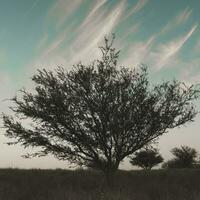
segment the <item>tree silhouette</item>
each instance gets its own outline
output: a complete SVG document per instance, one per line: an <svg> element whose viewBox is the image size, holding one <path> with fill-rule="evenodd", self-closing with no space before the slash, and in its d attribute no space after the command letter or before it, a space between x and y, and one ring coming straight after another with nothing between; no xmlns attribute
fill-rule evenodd
<svg viewBox="0 0 200 200"><path fill-rule="evenodd" d="M163 162L163 158L162 157L159 153L157 149L153 148L155 149L147 149L149 148L145 149L139 151L134 154L134 157L131 157L130 163L133 165L138 166L146 170L150 170L155 166L162 162Z"/></svg>
<svg viewBox="0 0 200 200"><path fill-rule="evenodd" d="M197 166L198 162L196 160L197 155L197 151L193 148L186 146L182 146L179 148L173 148L171 151L175 158L172 159L163 164L163 168L192 168L196 166Z"/></svg>
<svg viewBox="0 0 200 200"><path fill-rule="evenodd" d="M113 46L114 36L112 40L105 39L105 44L100 49L102 53L102 57L89 65L77 64L72 70L68 71L59 66L55 71L40 70L32 77L35 87L33 92L29 92L25 89L21 90L20 95L11 99L14 105L11 109L15 113L14 117L4 114L3 119L6 130L6 136L12 139L10 144L20 143L25 147L41 147L37 152L26 156L44 156L52 153L56 158L80 165L92 167L103 171L108 178L112 176L118 168L121 161L141 148L146 144L165 133L169 129L191 122L197 113L193 106L192 101L198 98L199 94L199 90L194 86L188 88L178 81L164 82L153 87L149 85L147 69L142 66L139 70L122 67L118 67L117 64L119 53Z"/></svg>

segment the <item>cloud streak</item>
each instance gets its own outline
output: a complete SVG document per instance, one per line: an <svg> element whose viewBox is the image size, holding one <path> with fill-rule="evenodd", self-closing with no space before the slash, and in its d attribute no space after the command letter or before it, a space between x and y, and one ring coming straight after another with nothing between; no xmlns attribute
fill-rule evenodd
<svg viewBox="0 0 200 200"><path fill-rule="evenodd" d="M187 8L181 11L174 19L170 20L170 22L165 26L164 27L161 31L161 35L162 34L166 33L170 31L178 26L179 26L187 22L187 21L190 17L192 14L192 8L191 10L188 6Z"/></svg>
<svg viewBox="0 0 200 200"><path fill-rule="evenodd" d="M144 7L145 7L145 6L148 2L148 0L138 0L137 4L131 9L130 9L129 13L128 11L127 13L123 18L123 20L125 20L134 14L138 12Z"/></svg>
<svg viewBox="0 0 200 200"><path fill-rule="evenodd" d="M56 19L56 28L58 29L62 27L68 17L76 11L76 9L78 9L83 2L82 0L57 0L49 11L48 16L51 20L52 18Z"/></svg>
<svg viewBox="0 0 200 200"><path fill-rule="evenodd" d="M106 0L100 0L96 1L95 5L89 13L86 18L80 26L80 30L81 29L91 21L93 17L95 17L96 12L108 1Z"/></svg>
<svg viewBox="0 0 200 200"><path fill-rule="evenodd" d="M198 25L196 23L186 35L180 38L169 42L165 44L161 44L158 48L157 50L159 53L158 52L159 61L157 65L157 68L158 70L166 65L171 58L172 57L180 51L184 44L185 44L195 31Z"/></svg>
<svg viewBox="0 0 200 200"><path fill-rule="evenodd" d="M141 64L146 62L145 61L149 55L149 54L151 51L153 45L155 41L155 37L153 36L146 41L140 41L136 42L129 47L127 53L124 57L120 62L121 65L129 66L133 67L137 67Z"/></svg>
<svg viewBox="0 0 200 200"><path fill-rule="evenodd" d="M131 46L129 46L126 54L122 60L121 60L120 64L124 64L128 66L135 67L136 67L143 63L143 64L147 64L152 67L153 71L157 72L164 68L169 67L176 63L177 64L183 65L177 56L179 52L180 52L184 45L191 37L197 28L199 26L196 24L184 35L182 36L166 42L164 43L156 43L158 35L156 34L152 36L146 41L142 41L133 43Z"/></svg>
<svg viewBox="0 0 200 200"><path fill-rule="evenodd" d="M116 6L113 10L106 15L105 14L103 10L103 9L97 13L96 12L96 16L88 22L86 27L80 29L80 33L74 43L73 46L74 49L80 49L77 53L76 51L76 56L72 59L72 63L81 60L87 61L92 59L94 55L92 55L91 49L94 49L101 42L105 35L107 35L111 34L118 23L120 19L120 17L125 8L125 4L122 0L122 2ZM96 22L95 18L96 19L98 20Z"/></svg>
<svg viewBox="0 0 200 200"><path fill-rule="evenodd" d="M104 0L101 1L96 1L95 5L91 9L89 13L86 17L81 23L80 27L74 27L72 24L67 27L48 45L44 48L39 57L30 65L41 66L45 66L60 65L62 64L67 65L71 65L81 61L88 63L90 61L96 56L97 57L99 56L97 48L103 40L104 36L112 33L119 22L121 18L126 6L126 2L122 1L114 6L114 7L111 11L102 7L108 1ZM66 47L62 48L63 44L65 44L69 37L69 33L73 33L73 41L69 41L71 45L66 45ZM54 7L55 10L55 4ZM41 44L38 45L41 46Z"/></svg>
<svg viewBox="0 0 200 200"><path fill-rule="evenodd" d="M73 24L68 25L49 45L47 45L41 53L39 58L36 59L32 65L39 66L49 66L66 65L70 66L81 61L85 63L88 63L95 58L100 56L97 48L101 43L104 36L114 32L115 28L120 24L122 19L125 19L141 10L148 2L148 0L139 0L133 8L127 12L127 1L121 1L110 10L103 6L107 4L108 0L99 0L94 2L85 18L81 21L80 26L73 26ZM168 65L174 58L193 34L197 28L195 24L186 34L182 36L163 43L157 43L157 39L161 34L155 34L145 41L137 41L125 48L127 53L120 62L126 65L137 66L142 63L146 63L154 67L155 71L158 71L170 65ZM67 9L71 9L63 19L62 15L57 24L62 23L72 14L74 13L81 4L81 0L76 0L70 4L68 0L60 0L54 4L49 13L55 12L59 13L58 16L54 16L56 19ZM161 31L161 33L169 31L176 26L184 23L188 20L192 13L192 9L186 8L179 13L175 18L174 22L167 24ZM127 27L124 35L123 40L131 33L138 31L140 24L136 23L131 27ZM73 33L73 41L69 40L69 33ZM66 7L67 2L69 3L67 8ZM63 47L65 43L67 47ZM82 1L82 6L84 5Z"/></svg>

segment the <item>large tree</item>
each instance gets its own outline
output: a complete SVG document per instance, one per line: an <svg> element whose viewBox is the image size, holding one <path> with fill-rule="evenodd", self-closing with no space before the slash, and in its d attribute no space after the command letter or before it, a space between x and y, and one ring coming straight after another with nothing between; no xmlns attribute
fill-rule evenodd
<svg viewBox="0 0 200 200"><path fill-rule="evenodd" d="M147 149L143 149L134 153L134 156L131 157L130 163L133 165L138 166L146 170L150 170L155 166L163 162L163 158L162 157L159 153L157 149L153 148L145 148Z"/></svg>
<svg viewBox="0 0 200 200"><path fill-rule="evenodd" d="M195 86L187 87L178 81L166 82L150 87L146 67L141 67L136 69L117 66L119 52L113 48L113 40L109 40L105 37L105 45L101 47L102 57L89 65L77 64L72 70L68 71L60 66L55 71L41 70L31 78L35 85L34 91L29 92L25 89L21 90L20 94L12 99L14 105L11 109L15 113L14 117L4 114L3 119L6 130L6 136L13 139L13 144L20 143L26 147L40 147L40 151L35 153L31 156L41 156L52 154L57 158L63 160L67 160L75 164L87 166L102 170L108 178L117 170L121 161L151 141L165 133L170 129L177 127L192 121L197 113L194 108L192 101L198 98L199 91Z"/></svg>

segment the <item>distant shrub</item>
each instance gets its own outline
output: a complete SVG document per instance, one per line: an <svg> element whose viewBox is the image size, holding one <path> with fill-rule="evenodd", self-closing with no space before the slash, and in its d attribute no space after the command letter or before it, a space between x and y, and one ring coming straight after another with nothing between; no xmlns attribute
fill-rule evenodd
<svg viewBox="0 0 200 200"><path fill-rule="evenodd" d="M150 170L155 166L162 162L163 162L163 158L162 157L159 153L157 149L145 149L135 153L134 155L135 156L131 158L130 163L133 165L138 166L146 170Z"/></svg>
<svg viewBox="0 0 200 200"><path fill-rule="evenodd" d="M179 148L173 148L171 151L171 152L174 156L174 158L170 160L169 160L162 165L163 168L196 168L200 167L200 165L198 161L196 160L198 153L195 149L187 146L182 146Z"/></svg>

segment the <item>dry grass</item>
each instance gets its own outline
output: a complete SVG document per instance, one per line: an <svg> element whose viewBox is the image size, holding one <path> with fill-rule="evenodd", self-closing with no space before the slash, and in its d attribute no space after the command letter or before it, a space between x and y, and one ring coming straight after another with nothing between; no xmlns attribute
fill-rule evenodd
<svg viewBox="0 0 200 200"><path fill-rule="evenodd" d="M84 171L80 170L78 171L56 170L29 170L7 169L0 169L0 200L200 200L200 170L174 170L170 171L162 170L155 170L150 172L136 171L131 171L127 172L123 171L119 171L115 177L112 188L107 188L104 183L104 178L101 173L92 171Z"/></svg>

